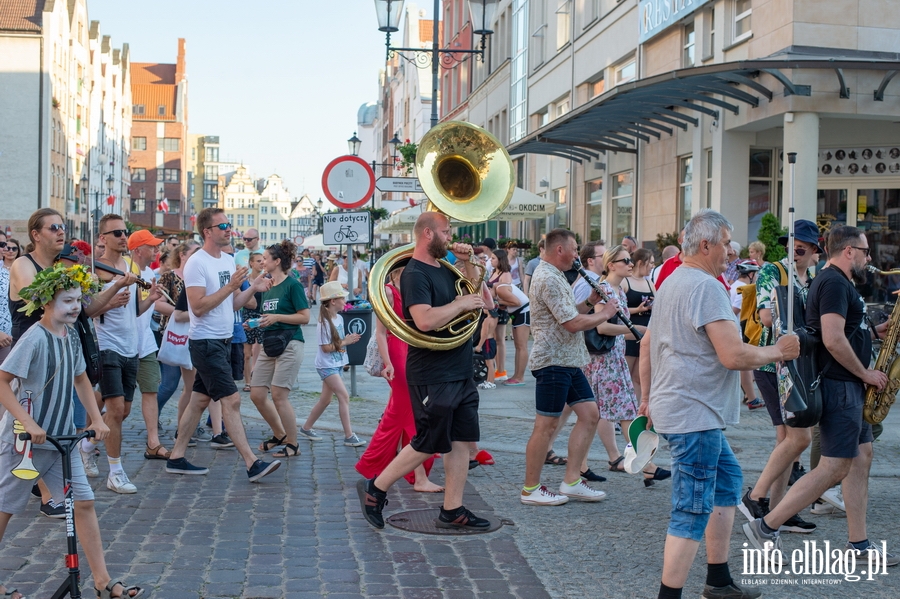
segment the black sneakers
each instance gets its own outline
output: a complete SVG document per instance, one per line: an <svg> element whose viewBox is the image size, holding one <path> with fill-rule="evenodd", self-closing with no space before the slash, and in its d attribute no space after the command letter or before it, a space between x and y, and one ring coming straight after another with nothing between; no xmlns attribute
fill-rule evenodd
<svg viewBox="0 0 900 599"><path fill-rule="evenodd" d="M213 436L210 441L210 447L216 449L220 449L233 448L234 444L226 432L221 433L221 434Z"/></svg>
<svg viewBox="0 0 900 599"><path fill-rule="evenodd" d="M748 488L748 491L744 494L738 507L743 514L751 521L765 517L769 511L768 498L762 498L758 500L751 499L750 494L753 488Z"/></svg>
<svg viewBox="0 0 900 599"><path fill-rule="evenodd" d="M264 462L263 460L257 459L247 472L250 483L255 482L279 468L281 464L280 460L274 460L271 462Z"/></svg>
<svg viewBox="0 0 900 599"><path fill-rule="evenodd" d="M66 512L64 504L55 504L52 499L46 504L42 503L40 509L40 513L45 516L52 519L64 519L66 516Z"/></svg>
<svg viewBox="0 0 900 599"><path fill-rule="evenodd" d="M783 523L779 528L779 532L810 533L814 532L817 528L816 524L803 520L798 514L793 516Z"/></svg>
<svg viewBox="0 0 900 599"><path fill-rule="evenodd" d="M477 517L463 506L461 506L455 510L447 511L441 508L439 517L436 522L436 527L447 529L455 528L477 530L485 530L490 526L490 522L486 519Z"/></svg>
<svg viewBox="0 0 900 599"><path fill-rule="evenodd" d="M383 509L388 503L386 493L375 489L374 484L374 480L360 479L357 483L357 491L362 511L365 518L369 524L378 529L384 529L384 520L382 514Z"/></svg>
<svg viewBox="0 0 900 599"><path fill-rule="evenodd" d="M166 472L170 473L186 475L205 475L209 472L208 468L196 466L190 463L184 457L176 459L167 459Z"/></svg>
<svg viewBox="0 0 900 599"><path fill-rule="evenodd" d="M799 462L793 462L792 469L789 480L788 485L791 486L799 479L806 474L805 468Z"/></svg>
<svg viewBox="0 0 900 599"><path fill-rule="evenodd" d="M755 586L738 586L737 583L733 583L725 587L714 587L706 584L701 599L756 599L762 595L761 590Z"/></svg>

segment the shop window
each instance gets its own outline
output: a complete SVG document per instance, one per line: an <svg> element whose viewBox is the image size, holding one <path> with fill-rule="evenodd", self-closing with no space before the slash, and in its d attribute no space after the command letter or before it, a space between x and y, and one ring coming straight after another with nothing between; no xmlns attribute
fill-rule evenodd
<svg viewBox="0 0 900 599"><path fill-rule="evenodd" d="M691 219L693 208L693 190L692 185L693 171L692 156L685 156L680 158L679 163L679 187L678 214L680 218L680 224L685 223Z"/></svg>
<svg viewBox="0 0 900 599"><path fill-rule="evenodd" d="M569 213L567 201L567 188L560 188L553 190L553 199L556 206L556 213L555 217L556 223L555 227L564 228L568 228L569 224Z"/></svg>
<svg viewBox="0 0 900 599"><path fill-rule="evenodd" d="M772 209L773 170L772 168L773 154L772 150L750 149L748 209L748 240L756 240L763 215Z"/></svg>
<svg viewBox="0 0 900 599"><path fill-rule="evenodd" d="M633 235L633 176L631 171L614 174L611 178L612 187L611 192L611 212L614 226L612 238L617 240L629 235Z"/></svg>
<svg viewBox="0 0 900 599"><path fill-rule="evenodd" d="M586 182L585 197L587 198L589 229L589 240L600 240L602 237L602 210L603 188L603 178L601 177Z"/></svg>

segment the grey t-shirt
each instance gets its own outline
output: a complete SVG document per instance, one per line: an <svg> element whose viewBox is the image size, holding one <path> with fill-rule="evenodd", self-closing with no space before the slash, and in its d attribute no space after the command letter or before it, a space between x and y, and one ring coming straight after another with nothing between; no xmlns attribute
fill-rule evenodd
<svg viewBox="0 0 900 599"><path fill-rule="evenodd" d="M20 400L26 398L25 391L32 391L32 416L39 426L50 436L75 435L73 391L75 377L85 371L85 364L78 335L72 327L67 327L67 336L63 338L54 335L38 323L27 330L20 338L0 367L0 369L17 377L18 385L13 384L13 390ZM0 423L0 440L9 443L15 443L15 437L12 431L14 418L7 411ZM55 450L53 445L46 443L32 446L36 449Z"/></svg>
<svg viewBox="0 0 900 599"><path fill-rule="evenodd" d="M682 265L672 273L657 293L654 305L650 347L651 371L650 413L657 432L676 434L718 429L738 423L740 410L740 373L724 367L719 360L714 347L705 330L705 325L715 321L728 320L739 330L739 322L732 309L728 293L720 281L700 269Z"/></svg>

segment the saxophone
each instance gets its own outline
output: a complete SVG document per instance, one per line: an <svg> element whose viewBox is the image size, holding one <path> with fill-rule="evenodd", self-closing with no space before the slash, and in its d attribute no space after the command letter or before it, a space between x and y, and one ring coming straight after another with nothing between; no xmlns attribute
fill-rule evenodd
<svg viewBox="0 0 900 599"><path fill-rule="evenodd" d="M877 358L875 362L874 369L884 372L888 378L887 386L880 392L874 387L868 387L865 398L863 409L863 418L871 424L881 423L886 417L890 408L893 404L900 386L900 359L898 359L896 350L900 334L900 300L894 306L888 321L888 327ZM900 274L900 270L894 271L881 271L870 264L866 269L876 274Z"/></svg>

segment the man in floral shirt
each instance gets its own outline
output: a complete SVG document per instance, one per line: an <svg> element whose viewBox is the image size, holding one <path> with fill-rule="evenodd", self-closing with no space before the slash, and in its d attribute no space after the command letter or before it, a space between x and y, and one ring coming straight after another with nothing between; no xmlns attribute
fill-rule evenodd
<svg viewBox="0 0 900 599"><path fill-rule="evenodd" d="M755 486L745 493L739 506L743 514L752 520L761 517L759 513L775 506L784 496L794 463L810 443L811 439L810 429L787 427L783 422L775 363L770 363L754 371L754 378L776 430L776 446ZM824 252L818 245L818 226L809 220L800 220L795 223L794 258L794 284L805 304L812 277L811 267L815 266L817 254ZM776 263L767 263L760 271L757 277L757 308L763 328L759 346L774 345L772 330L773 316L773 298L777 287L787 283L788 261L786 257ZM807 533L816 529L815 525L802 520L798 514L785 523L783 530ZM786 236L779 239L780 245L786 245L788 240Z"/></svg>

